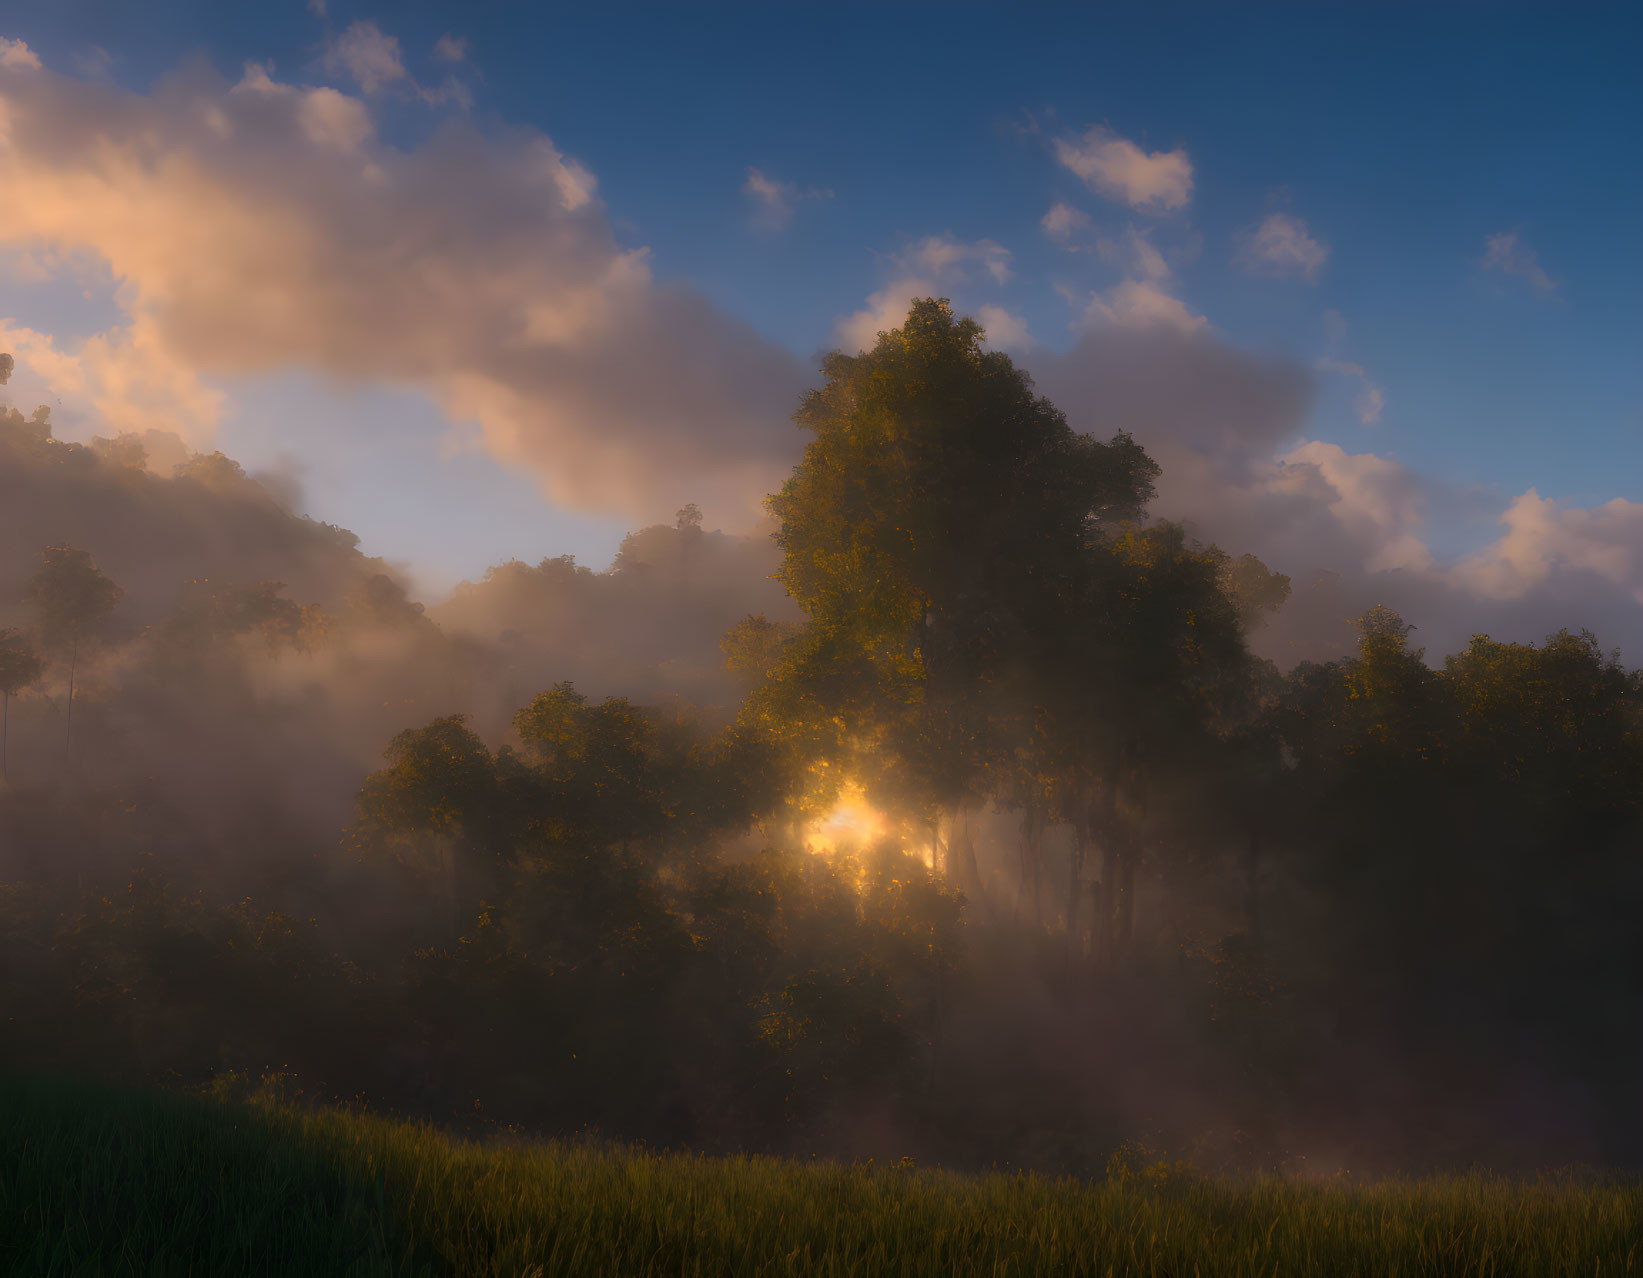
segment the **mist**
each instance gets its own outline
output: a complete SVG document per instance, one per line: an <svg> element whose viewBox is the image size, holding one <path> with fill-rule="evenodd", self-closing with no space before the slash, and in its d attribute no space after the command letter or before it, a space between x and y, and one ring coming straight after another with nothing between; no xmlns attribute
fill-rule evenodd
<svg viewBox="0 0 1643 1278"><path fill-rule="evenodd" d="M1643 672L1643 505L1606 488L1629 454L1592 443L1636 416L1608 263L1520 211L1527 188L1426 208L1388 167L1307 169L1260 112L1232 120L1219 89L1193 125L988 97L991 76L865 64L836 121L782 75L715 125L736 147L689 133L709 77L670 46L619 111L532 67L561 123L474 103L496 87L460 32L401 39L313 2L278 60L242 61L242 35L154 75L0 38L0 1066L225 1093L266 1084L313 1103L385 1110L487 1138L595 1138L682 1149L1099 1175L1114 1158L1327 1180L1444 1170L1643 1168ZM485 475L527 486L569 539L613 518L630 530L608 562L578 562L488 507ZM470 578L433 593L396 546L442 536ZM377 447L416 490L354 481ZM474 529L506 532L520 557L483 564ZM1379 99L1317 120L1326 137L1375 117ZM921 117L965 80L976 109ZM1446 143L1410 169L1465 172ZM337 413L317 425L287 411L303 395ZM1341 153L1404 155L1378 135Z"/></svg>
<svg viewBox="0 0 1643 1278"><path fill-rule="evenodd" d="M508 561L428 602L343 529L295 513L301 494L161 432L61 443L45 410L0 418L0 631L38 666L9 696L3 833L14 973L39 967L27 937L55 942L48 978L80 991L75 1035L57 1040L20 1003L19 1059L137 1077L265 1068L276 1055L304 1087L455 1122L473 1092L494 1121L700 1145L1092 1171L1125 1140L1212 1165L1320 1172L1635 1160L1643 1120L1624 1084L1638 1038L1597 1011L1630 996L1636 938L1624 923L1642 885L1633 855L1634 676L1578 636L1471 649L1439 669L1389 608L1351 619L1362 577L1293 581L1247 553L1240 561L1155 511L1208 480L1202 462L1172 488L1169 464L1209 390L1147 391L1173 360L1203 358L1203 384L1255 386L1276 439L1307 402L1309 379L1290 366L1164 342L1155 371L1134 347L1089 357L1060 393L1110 402L1112 417L1033 409L1080 458L1098 502L1090 616L1037 635L996 618L1036 604L1012 572L1053 530L948 529L930 559L875 548L879 588L931 590L922 668L952 670L915 701L841 655L839 630L900 606L815 575L843 571L801 537L831 536L841 490L799 521L807 483L867 483L813 448L759 532L708 531L696 506L629 535L611 565ZM1578 686L1587 762L1561 755L1525 705L1505 730L1544 759L1516 817L1446 688L1484 697L1502 660ZM253 968L203 990L173 957L226 944L256 956ZM1129 620L1100 575L1143 566L1148 610ZM64 555L80 565L77 629L43 583ZM820 441L857 400L828 391L799 411ZM835 388L910 340L898 330L872 352L823 365ZM909 501L949 499L921 482L864 511L917 522ZM1240 467L1238 422L1198 453ZM123 993L96 993L95 963L125 966ZM988 376L1033 393L1004 356L987 355ZM1556 949L1576 916L1586 940L1577 952Z"/></svg>

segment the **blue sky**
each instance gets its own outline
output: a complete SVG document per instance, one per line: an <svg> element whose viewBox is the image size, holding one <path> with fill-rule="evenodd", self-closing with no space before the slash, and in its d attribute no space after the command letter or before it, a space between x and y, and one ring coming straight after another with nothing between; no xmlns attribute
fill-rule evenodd
<svg viewBox="0 0 1643 1278"><path fill-rule="evenodd" d="M383 140L411 151L455 111L491 135L537 129L596 177L605 217L622 247L645 247L656 282L686 281L731 318L811 365L873 293L912 273L906 259L926 236L992 242L1010 254L1004 283L975 268L940 281L965 308L994 305L1020 318L1040 352L1073 347L1081 302L1135 273L1121 244L1131 228L1169 259L1168 293L1234 348L1281 354L1315 373L1319 397L1293 435L1400 462L1430 487L1422 538L1440 558L1472 552L1493 538L1500 506L1531 487L1572 507L1643 498L1642 222L1643 10L1635 6L733 6L351 5L333 0L323 18L303 6L59 2L0 20L52 70L146 94L159 78L202 58L231 81L252 60L288 84L329 85L370 98L336 63L335 41L362 20L397 40L408 78L434 92L448 77L463 86L469 106L382 92L370 104ZM256 378L201 374L229 392L216 439L254 466L288 459L304 477L313 514L360 530L368 549L413 563L430 583L448 583L510 553L606 560L634 514L544 499L531 472L452 437L451 415L422 393L372 377L346 387L297 362ZM1056 157L1056 140L1081 140L1094 125L1154 156L1183 152L1191 164L1191 199L1160 213L1105 198ZM66 341L106 326L116 308L102 289L14 279L0 286L0 314ZM1326 254L1310 273L1251 268L1246 238L1278 213ZM778 226L744 188L751 168L793 188L791 215ZM1072 252L1042 226L1057 201L1089 220ZM415 494L437 493L458 518L434 530ZM1361 395L1371 385L1383 400L1376 421L1362 422ZM463 42L461 61L434 54L443 36Z"/></svg>

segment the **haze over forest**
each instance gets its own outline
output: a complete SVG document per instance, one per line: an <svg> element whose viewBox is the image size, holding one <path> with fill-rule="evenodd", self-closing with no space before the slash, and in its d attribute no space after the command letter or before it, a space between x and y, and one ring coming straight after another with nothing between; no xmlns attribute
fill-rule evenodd
<svg viewBox="0 0 1643 1278"><path fill-rule="evenodd" d="M213 27L204 48L87 49L54 24L0 37L0 975L7 1064L145 1082L282 1074L293 1088L435 1118L685 1145L1091 1170L1128 1139L1213 1165L1327 1169L1643 1162L1643 931L1643 509L1631 436L1605 461L1589 441L1639 426L1634 246L1598 232L1608 263L1576 250L1557 201L1529 210L1495 141L1468 196L1430 178L1443 244L1396 283L1452 324L1453 361L1433 360L1430 315L1388 322L1373 288L1392 215L1355 222L1315 160L1280 155L1252 188L1201 111L1156 132L1127 107L991 101L962 116L968 147L1033 200L920 209L881 140L719 157L719 231L663 230L615 135L510 96L500 32L406 31L311 0L265 32ZM1503 381L1589 377L1557 421L1489 423ZM1637 177L1602 172L1600 220L1643 211ZM1520 58L1531 25L1506 24L1489 57ZM265 34L282 56L229 57ZM1600 374L1557 354L1584 341Z"/></svg>

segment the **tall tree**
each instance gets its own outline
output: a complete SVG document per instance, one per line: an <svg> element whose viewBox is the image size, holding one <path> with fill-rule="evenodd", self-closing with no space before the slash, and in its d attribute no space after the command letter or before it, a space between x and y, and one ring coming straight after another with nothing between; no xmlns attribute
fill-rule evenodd
<svg viewBox="0 0 1643 1278"><path fill-rule="evenodd" d="M1006 728L1043 637L1063 624L1089 527L1138 515L1158 468L1126 434L1105 443L1077 433L1005 354L982 349L983 330L971 319L955 317L946 300L915 301L903 327L881 334L873 350L857 356L834 353L823 360L824 385L806 395L795 420L813 436L792 476L770 503L785 561L777 576L809 618L754 696L752 712L836 766L827 775L870 769L880 789L894 785L902 805L949 812L984 785L986 765L1002 751Z"/></svg>
<svg viewBox="0 0 1643 1278"><path fill-rule="evenodd" d="M0 629L0 787L9 786L8 750L9 738L9 705L11 697L38 680L43 670L43 661L25 645L19 632L14 629Z"/></svg>
<svg viewBox="0 0 1643 1278"><path fill-rule="evenodd" d="M78 658L82 642L99 634L125 592L98 569L88 550L60 545L42 550L42 565L29 584L28 597L36 611L43 641L49 646L69 648L69 677L65 732L65 751L72 747L72 721Z"/></svg>

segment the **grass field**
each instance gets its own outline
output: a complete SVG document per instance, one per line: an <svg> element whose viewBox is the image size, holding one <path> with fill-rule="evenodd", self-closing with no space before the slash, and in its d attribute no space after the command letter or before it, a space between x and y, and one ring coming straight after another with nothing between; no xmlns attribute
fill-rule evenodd
<svg viewBox="0 0 1643 1278"><path fill-rule="evenodd" d="M1353 1186L1217 1181L1178 1175L1088 1183L1013 1175L966 1176L927 1170L671 1156L548 1145L482 1146L455 1141L428 1128L362 1117L35 1081L0 1083L0 1262L6 1275L574 1275L1493 1274L1643 1274L1643 1187L1460 1179Z"/></svg>

